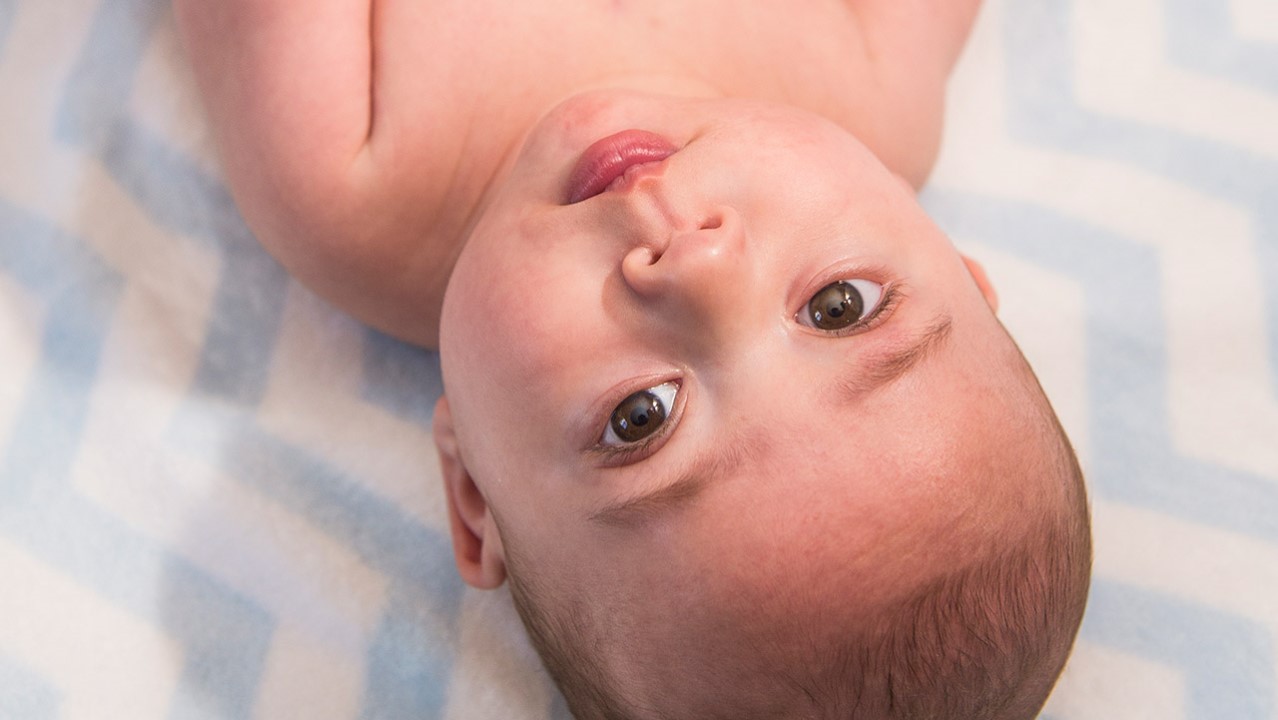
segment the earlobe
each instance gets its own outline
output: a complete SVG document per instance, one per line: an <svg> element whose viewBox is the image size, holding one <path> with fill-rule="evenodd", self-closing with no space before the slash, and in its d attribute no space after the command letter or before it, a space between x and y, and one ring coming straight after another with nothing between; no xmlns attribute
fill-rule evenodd
<svg viewBox="0 0 1278 720"><path fill-rule="evenodd" d="M997 313L999 306L998 296L983 266L977 261L966 255L961 255L963 260L970 274L993 312Z"/></svg>
<svg viewBox="0 0 1278 720"><path fill-rule="evenodd" d="M469 473L460 452L452 416L446 397L441 397L436 405L433 422L433 434L440 461L449 514L449 520L456 564L464 581L478 589L494 589L504 582L506 575L504 552L495 521L485 498Z"/></svg>

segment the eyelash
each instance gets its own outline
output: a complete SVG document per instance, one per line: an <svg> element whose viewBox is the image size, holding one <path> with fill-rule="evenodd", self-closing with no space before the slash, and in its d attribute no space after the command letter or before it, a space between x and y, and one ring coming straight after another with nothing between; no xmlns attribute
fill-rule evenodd
<svg viewBox="0 0 1278 720"><path fill-rule="evenodd" d="M631 464L651 454L651 450L657 442L663 441L669 432L663 427L657 434L628 445L614 446L598 445L596 449L599 454L605 461L608 466L622 466Z"/></svg>

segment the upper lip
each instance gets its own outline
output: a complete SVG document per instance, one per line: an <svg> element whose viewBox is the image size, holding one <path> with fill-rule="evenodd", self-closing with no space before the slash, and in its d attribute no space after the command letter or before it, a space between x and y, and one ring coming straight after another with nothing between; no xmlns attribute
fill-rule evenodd
<svg viewBox="0 0 1278 720"><path fill-rule="evenodd" d="M660 162L677 152L679 148L666 138L649 131L633 129L613 134L594 142L582 153L569 177L565 194L568 203L576 203L604 192L610 184L625 174L627 170L637 165Z"/></svg>

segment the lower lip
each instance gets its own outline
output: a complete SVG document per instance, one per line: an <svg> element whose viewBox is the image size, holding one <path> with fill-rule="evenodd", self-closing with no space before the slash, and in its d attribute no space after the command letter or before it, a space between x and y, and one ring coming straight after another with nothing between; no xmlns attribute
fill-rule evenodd
<svg viewBox="0 0 1278 720"><path fill-rule="evenodd" d="M596 141L584 151L570 176L567 187L567 203L579 202L609 190L613 183L627 174L627 170L642 165L661 162L679 150L668 140L651 132L639 130L626 130Z"/></svg>

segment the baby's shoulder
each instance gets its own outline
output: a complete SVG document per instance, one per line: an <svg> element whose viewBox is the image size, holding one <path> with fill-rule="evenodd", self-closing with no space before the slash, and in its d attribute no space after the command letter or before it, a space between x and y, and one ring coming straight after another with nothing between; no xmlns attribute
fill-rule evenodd
<svg viewBox="0 0 1278 720"><path fill-rule="evenodd" d="M874 56L889 64L921 70L935 69L947 77L965 44L982 0L842 0L856 17L867 45L874 50Z"/></svg>

